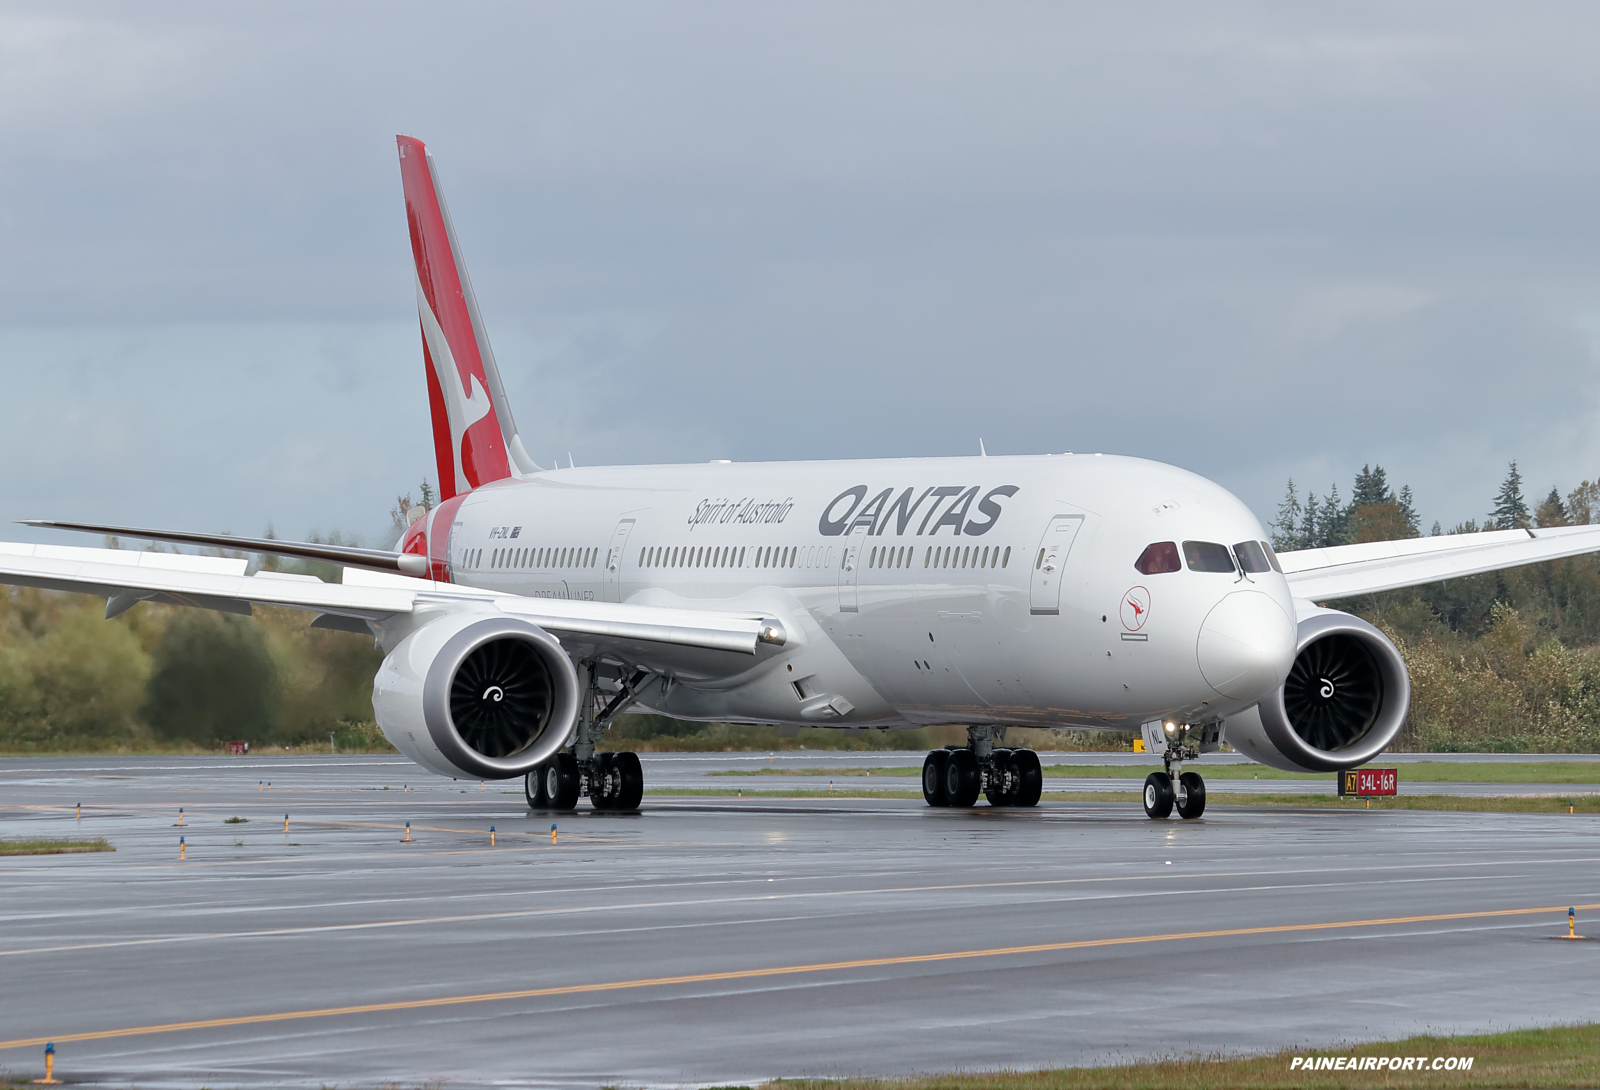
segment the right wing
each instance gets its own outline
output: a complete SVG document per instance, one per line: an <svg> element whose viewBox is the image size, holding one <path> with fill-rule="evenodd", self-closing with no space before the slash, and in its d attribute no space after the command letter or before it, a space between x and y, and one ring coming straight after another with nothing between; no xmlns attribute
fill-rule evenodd
<svg viewBox="0 0 1600 1090"><path fill-rule="evenodd" d="M518 596L346 567L342 584L329 584L313 577L267 572L245 575L245 560L179 554L0 542L0 583L106 596L109 618L144 600L249 614L253 603L317 612L316 627L376 630L392 618L421 611L494 610L527 620L562 638L658 671L702 676L742 672L760 647L782 646L789 637L780 621L761 614Z"/></svg>
<svg viewBox="0 0 1600 1090"><path fill-rule="evenodd" d="M1278 559L1295 597L1312 601L1325 601L1427 584L1518 566L1600 551L1600 526L1583 526L1504 530L1365 543L1278 553Z"/></svg>

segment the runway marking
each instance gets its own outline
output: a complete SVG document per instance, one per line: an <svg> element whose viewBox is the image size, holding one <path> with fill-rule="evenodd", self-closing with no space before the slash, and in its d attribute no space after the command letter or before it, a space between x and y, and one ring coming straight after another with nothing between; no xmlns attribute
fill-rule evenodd
<svg viewBox="0 0 1600 1090"><path fill-rule="evenodd" d="M0 1049L35 1047L51 1042L95 1041L132 1036L351 1015L425 1009L479 1003L766 978L793 975L1067 951L1153 943L1224 938L1544 914L1563 915L1567 905L1278 925L1205 931L1128 936L959 951L839 961L485 993L198 1020L0 1041ZM1599 903L1570 906L1585 911L1600 909Z"/></svg>

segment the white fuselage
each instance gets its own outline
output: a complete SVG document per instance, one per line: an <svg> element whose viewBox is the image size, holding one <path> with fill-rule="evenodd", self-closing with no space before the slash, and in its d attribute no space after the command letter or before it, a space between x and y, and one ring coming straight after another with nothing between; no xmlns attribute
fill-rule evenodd
<svg viewBox="0 0 1600 1090"><path fill-rule="evenodd" d="M459 584L521 595L760 611L782 619L791 636L782 654L733 675L674 671L674 683L652 690L651 708L685 718L846 726L955 723L1126 729L1157 718L1207 722L1248 707L1282 684L1294 655L1294 603L1281 573L1190 570L1142 573L1134 565L1151 543L1209 542L1229 546L1265 538L1259 522L1238 499L1214 483L1172 466L1124 456L1070 455L559 469L479 487L463 499L446 528L451 578Z"/></svg>

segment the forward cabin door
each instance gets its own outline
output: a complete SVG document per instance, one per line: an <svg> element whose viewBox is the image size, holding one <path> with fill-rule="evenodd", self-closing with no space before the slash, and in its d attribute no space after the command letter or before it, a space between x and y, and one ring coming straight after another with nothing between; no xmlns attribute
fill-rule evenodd
<svg viewBox="0 0 1600 1090"><path fill-rule="evenodd" d="M616 526L607 556L604 575L604 600L612 602L620 602L620 574L624 559L627 542L635 523L634 519L624 519Z"/></svg>
<svg viewBox="0 0 1600 1090"><path fill-rule="evenodd" d="M1059 515L1052 518L1043 535L1035 555L1030 588L1030 612L1034 615L1058 615L1060 607L1060 593L1067 559L1084 520L1083 515Z"/></svg>
<svg viewBox="0 0 1600 1090"><path fill-rule="evenodd" d="M859 571L862 561L862 553L870 527L870 522L863 522L853 528L845 543L841 567L838 573L839 607L841 612L858 612L858 589Z"/></svg>

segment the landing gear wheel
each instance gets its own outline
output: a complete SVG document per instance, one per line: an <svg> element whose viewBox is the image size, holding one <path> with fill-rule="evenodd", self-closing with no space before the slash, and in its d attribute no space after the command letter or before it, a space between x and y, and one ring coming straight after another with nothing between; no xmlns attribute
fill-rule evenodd
<svg viewBox="0 0 1600 1090"><path fill-rule="evenodd" d="M1012 756L1012 750L997 748L992 753L992 786L985 786L984 794L991 806L999 807L1014 805L1016 780L1009 767Z"/></svg>
<svg viewBox="0 0 1600 1090"><path fill-rule="evenodd" d="M1206 804L1206 793L1203 779L1199 774L1192 772L1185 772L1179 777L1187 797L1176 805L1181 817L1185 819L1199 818L1204 812Z"/></svg>
<svg viewBox="0 0 1600 1090"><path fill-rule="evenodd" d="M617 792L617 780L612 768L615 754L606 751L594 754L590 800L596 810L607 810L614 809Z"/></svg>
<svg viewBox="0 0 1600 1090"><path fill-rule="evenodd" d="M1150 774L1144 784L1143 795L1144 807L1148 817L1155 819L1164 819L1170 815L1175 801L1175 795L1170 776L1163 772Z"/></svg>
<svg viewBox="0 0 1600 1090"><path fill-rule="evenodd" d="M1033 750L1019 749L1012 752L1010 764L1014 775L1015 787L1011 800L1011 805L1019 807L1033 807L1038 803L1042 790L1042 770L1038 756Z"/></svg>
<svg viewBox="0 0 1600 1090"><path fill-rule="evenodd" d="M617 791L613 801L612 809L622 811L634 811L639 808L644 787L641 763L636 753L624 751L614 754L611 764L611 772L617 783Z"/></svg>
<svg viewBox="0 0 1600 1090"><path fill-rule="evenodd" d="M547 807L556 810L572 810L576 808L579 796L580 780L576 758L569 752L561 752L552 757L544 767Z"/></svg>
<svg viewBox="0 0 1600 1090"><path fill-rule="evenodd" d="M945 792L948 799L947 806L966 808L974 805L980 792L981 778L976 758L970 750L958 749L950 752L944 771Z"/></svg>
<svg viewBox="0 0 1600 1090"><path fill-rule="evenodd" d="M931 751L927 754L922 771L922 783L924 798L929 806L942 807L949 805L945 787L945 771L950 751L941 749Z"/></svg>
<svg viewBox="0 0 1600 1090"><path fill-rule="evenodd" d="M548 797L545 790L545 765L540 765L525 775L525 795L529 808L535 810L542 810L548 807Z"/></svg>

